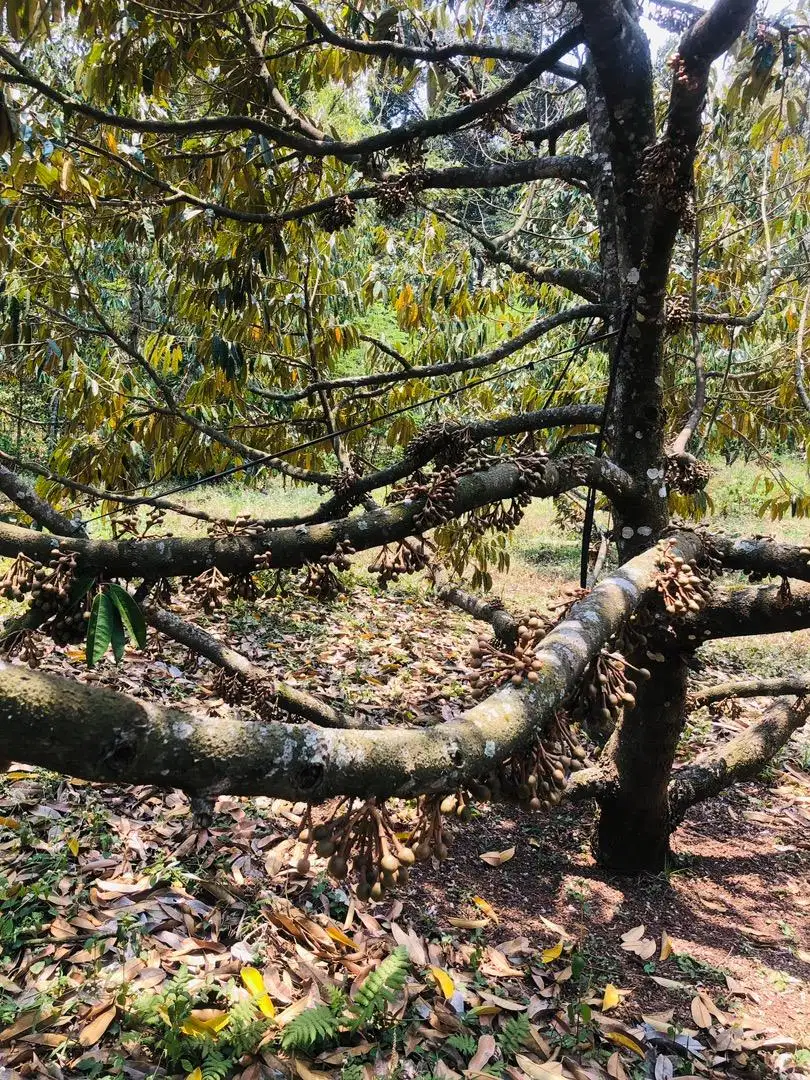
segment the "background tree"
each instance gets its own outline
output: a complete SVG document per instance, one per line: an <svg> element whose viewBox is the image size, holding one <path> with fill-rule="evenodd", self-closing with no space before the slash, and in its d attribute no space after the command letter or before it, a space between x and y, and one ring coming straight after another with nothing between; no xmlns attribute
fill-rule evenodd
<svg viewBox="0 0 810 1080"><path fill-rule="evenodd" d="M686 661L704 639L810 626L810 591L810 551L759 539L729 539L672 521L706 511L707 452L767 452L807 438L803 343L807 315L806 24L757 20L752 0L720 0L708 10L669 0L651 13L673 38L655 63L640 12L633 4L579 1L549 13L413 3L379 12L304 4L109 8L97 4L25 6L9 2L0 52L4 151L2 233L8 370L57 391L59 437L45 461L5 454L0 487L32 527L0 525L0 552L16 559L4 582L12 597L32 590L31 608L9 629L5 644L35 666L0 671L5 755L88 777L179 786L196 795L265 793L303 800L424 795L422 854L441 849L433 814L448 790L524 799L541 809L568 797L595 797L601 809L594 851L606 865L629 871L663 866L672 829L689 806L764 764L805 720L804 681L786 679L767 717L734 742L672 774L687 710ZM202 604L227 587L250 597L256 574L299 567L324 595L354 550L377 548L380 579L428 568L443 595L494 626L500 646L480 645L473 659L478 706L435 727L364 730L313 695L272 684L255 665L166 609L166 580L191 577ZM144 620L218 664L265 720L220 722L156 707L36 672L34 629L65 641L83 632L89 612L88 657L144 637ZM600 575L607 547L589 568L594 522L615 544L619 565L552 626L518 619L456 586L467 566L475 589L507 561L506 537L531 499L573 493L582 509L582 586ZM172 496L212 476L269 474L323 489L315 511L274 520L211 521L209 538L160 536L157 512L170 509L206 520ZM775 473L763 481L772 513L806 513L810 502ZM726 591L712 580L725 568L781 578L781 585ZM582 769L577 724L605 745L596 763Z"/></svg>

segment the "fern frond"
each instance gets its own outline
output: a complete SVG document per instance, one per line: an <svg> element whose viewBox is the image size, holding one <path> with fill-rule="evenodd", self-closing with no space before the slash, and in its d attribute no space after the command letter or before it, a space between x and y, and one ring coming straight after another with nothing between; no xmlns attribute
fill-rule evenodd
<svg viewBox="0 0 810 1080"><path fill-rule="evenodd" d="M309 1049L319 1042L334 1037L337 1033L339 1026L339 1020L327 1005L320 1005L304 1011L292 1020L284 1029L281 1036L281 1045L284 1050L298 1050Z"/></svg>
<svg viewBox="0 0 810 1080"><path fill-rule="evenodd" d="M504 1023L497 1041L502 1054L506 1056L513 1056L524 1049L530 1036L530 1025L526 1015L510 1016Z"/></svg>
<svg viewBox="0 0 810 1080"><path fill-rule="evenodd" d="M470 1032L461 1032L452 1034L445 1040L445 1044L456 1050L467 1058L471 1058L476 1053L478 1044L476 1039Z"/></svg>
<svg viewBox="0 0 810 1080"><path fill-rule="evenodd" d="M361 1026L393 1000L404 985L410 966L407 950L402 946L398 946L382 962L377 969L369 974L359 988L351 1008L354 1014L351 1025L355 1029Z"/></svg>

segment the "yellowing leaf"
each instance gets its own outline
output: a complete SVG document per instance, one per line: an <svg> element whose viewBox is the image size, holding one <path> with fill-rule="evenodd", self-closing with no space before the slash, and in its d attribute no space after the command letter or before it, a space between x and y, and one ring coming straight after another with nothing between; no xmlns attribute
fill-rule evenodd
<svg viewBox="0 0 810 1080"><path fill-rule="evenodd" d="M267 1017L275 1016L275 1008L269 995L266 990L262 974L255 967L247 966L240 971L242 979L261 1012Z"/></svg>
<svg viewBox="0 0 810 1080"><path fill-rule="evenodd" d="M441 989L446 999L450 999L453 995L455 991L455 985L453 980L447 971L440 967L430 966L429 969L434 978Z"/></svg>
<svg viewBox="0 0 810 1080"><path fill-rule="evenodd" d="M79 850L79 840L75 837L72 836L67 839L67 846L69 850L74 857L78 856Z"/></svg>
<svg viewBox="0 0 810 1080"><path fill-rule="evenodd" d="M326 928L327 934L334 940L348 947L355 949L357 948L357 944L338 927L330 923Z"/></svg>
<svg viewBox="0 0 810 1080"><path fill-rule="evenodd" d="M104 138L108 148L113 153L118 153L118 145L115 136L110 132L104 132Z"/></svg>
<svg viewBox="0 0 810 1080"><path fill-rule="evenodd" d="M20 823L16 818L0 816L0 827L16 830L20 828Z"/></svg>
<svg viewBox="0 0 810 1080"><path fill-rule="evenodd" d="M510 860L514 855L516 850L515 846L500 852L494 851L484 853L479 856L481 860L492 866L498 866Z"/></svg>
<svg viewBox="0 0 810 1080"><path fill-rule="evenodd" d="M180 1029L183 1034L194 1036L210 1036L218 1034L229 1022L230 1018L229 1014L223 1010L209 1009L197 1009L192 1011L183 1023Z"/></svg>
<svg viewBox="0 0 810 1080"><path fill-rule="evenodd" d="M613 984L608 983L605 988L601 1005L602 1011L607 1011L614 1008L620 1003L621 997L617 988Z"/></svg>
<svg viewBox="0 0 810 1080"><path fill-rule="evenodd" d="M564 945L563 939L561 939L554 945L542 951L541 958L543 963L550 963L559 958L562 953Z"/></svg>
<svg viewBox="0 0 810 1080"><path fill-rule="evenodd" d="M186 1076L186 1080L203 1080L203 1075L199 1066L191 1072Z"/></svg>
<svg viewBox="0 0 810 1080"><path fill-rule="evenodd" d="M672 955L673 949L672 943L670 938L666 931L662 931L662 936L660 949L659 960L663 961L667 959Z"/></svg>
<svg viewBox="0 0 810 1080"><path fill-rule="evenodd" d="M645 1054L644 1050L640 1044L631 1036L621 1031L615 1030L604 1031L604 1037L615 1044L630 1050L643 1058Z"/></svg>
<svg viewBox="0 0 810 1080"><path fill-rule="evenodd" d="M499 918L497 914L490 904L484 899L482 897L474 896L473 898L473 903L491 919L491 920L497 924L499 923Z"/></svg>

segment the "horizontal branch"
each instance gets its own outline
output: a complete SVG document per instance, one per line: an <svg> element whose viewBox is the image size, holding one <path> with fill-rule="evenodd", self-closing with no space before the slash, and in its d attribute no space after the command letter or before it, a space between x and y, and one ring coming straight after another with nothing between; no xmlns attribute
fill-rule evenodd
<svg viewBox="0 0 810 1080"><path fill-rule="evenodd" d="M151 118L144 119L113 113L70 97L34 75L11 50L0 45L0 57L16 71L24 83L61 107L67 114L74 113L102 124L129 131L179 136L248 131L265 137L274 144L317 157L333 157L351 160L405 145L411 141L449 134L482 118L505 105L559 61L581 41L581 27L575 26L564 33L558 41L532 59L518 72L494 91L461 108L443 116L413 122L357 140L315 139L296 131L278 126L248 115L227 115L178 121ZM5 80L0 72L0 84Z"/></svg>
<svg viewBox="0 0 810 1080"><path fill-rule="evenodd" d="M565 426L598 423L602 414L602 407L597 405L570 405L527 413L518 413L499 419L458 424L456 433L468 446L476 445L491 439ZM401 481L433 460L443 448L442 443L432 446L428 443L413 451L407 448L402 459L374 472L358 478L356 482L325 502L303 521L324 521L338 513L350 502L358 500L360 496Z"/></svg>
<svg viewBox="0 0 810 1080"><path fill-rule="evenodd" d="M436 593L439 599L466 612L479 621L485 622L491 626L499 640L511 647L516 643L519 624L517 619L498 603L486 601L454 585L446 584L437 588Z"/></svg>
<svg viewBox="0 0 810 1080"><path fill-rule="evenodd" d="M750 680L729 681L699 690L690 695L690 701L695 708L731 698L772 697L786 695L804 695L810 693L810 673L804 673L779 677Z"/></svg>
<svg viewBox="0 0 810 1080"><path fill-rule="evenodd" d="M116 541L54 538L9 524L0 524L0 555L14 556L20 551L47 562L58 542L61 550L77 552L79 566L126 578L197 575L214 566L225 573L250 573L255 569L257 556L269 556L270 565L276 569L297 567L332 553L339 541L347 541L356 550L364 550L421 533L428 527L419 525L419 515L425 501L404 502L366 514L322 524L282 528L254 535L240 535L223 538L164 537ZM534 483L531 490L535 496L547 497L578 486L592 486L618 499L631 497L635 489L628 475L604 459L572 456L547 462L542 482ZM525 491L525 477L516 465L507 461L486 471L463 476L457 486L452 512L454 517Z"/></svg>
<svg viewBox="0 0 810 1080"><path fill-rule="evenodd" d="M459 717L427 729L333 730L300 725L205 718L147 703L107 690L8 664L0 664L0 755L91 780L179 787L193 794L265 794L293 800L319 801L336 795L409 797L422 792L447 791L474 777L484 775L549 721L602 647L636 609L657 576L658 551L651 549L620 568L574 607L566 620L547 635L536 653L540 666L538 682L503 688ZM701 548L695 534L684 534L680 553L691 560Z"/></svg>
<svg viewBox="0 0 810 1080"><path fill-rule="evenodd" d="M777 575L810 582L810 543L806 546L786 544L767 537L735 539L712 534L711 543L713 551L725 568L766 575Z"/></svg>
<svg viewBox="0 0 810 1080"><path fill-rule="evenodd" d="M689 808L699 802L717 795L732 784L754 778L791 738L792 734L804 725L810 713L810 699L803 697L793 701L779 699L767 710L761 719L727 742L700 755L690 764L676 771L669 786L670 807L673 823L681 821Z"/></svg>
<svg viewBox="0 0 810 1080"><path fill-rule="evenodd" d="M432 63L442 63L457 57L488 59L498 59L509 62L529 63L538 57L536 52L495 45L467 42L455 42L445 45L416 45L388 40L373 41L356 38L341 34L331 28L312 6L299 0L292 1L327 43L346 50L366 55L409 60L419 60ZM565 77L572 78L576 75L575 69L564 67Z"/></svg>
<svg viewBox="0 0 810 1080"><path fill-rule="evenodd" d="M300 390L282 393L266 390L258 391L266 399L295 402L324 391L382 386L405 381L446 376L479 369L496 363L514 354L556 328L576 321L602 317L606 311L601 305L587 304L565 310L537 321L520 333L490 350L462 359L401 370L346 377L314 382Z"/></svg>
<svg viewBox="0 0 810 1080"><path fill-rule="evenodd" d="M730 590L715 589L709 603L697 614L680 618L677 629L680 639L697 643L709 639L793 632L810 627L810 585L801 584L791 586L790 594L787 598L779 586Z"/></svg>

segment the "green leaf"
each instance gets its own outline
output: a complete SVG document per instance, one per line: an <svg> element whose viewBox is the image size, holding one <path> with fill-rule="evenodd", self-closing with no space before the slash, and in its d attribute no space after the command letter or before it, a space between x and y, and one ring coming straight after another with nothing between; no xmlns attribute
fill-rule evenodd
<svg viewBox="0 0 810 1080"><path fill-rule="evenodd" d="M115 584L109 584L107 592L114 604L124 628L130 639L143 649L146 645L147 635L147 628L143 615L139 606L132 596L123 588Z"/></svg>
<svg viewBox="0 0 810 1080"><path fill-rule="evenodd" d="M86 643L86 658L88 667L93 667L103 656L112 642L113 625L117 618L115 606L106 594L98 593L94 600L88 625Z"/></svg>
<svg viewBox="0 0 810 1080"><path fill-rule="evenodd" d="M114 608L112 613L113 617L111 629L111 641L113 653L116 663L120 662L123 656L126 644L126 636L124 627L119 610Z"/></svg>

